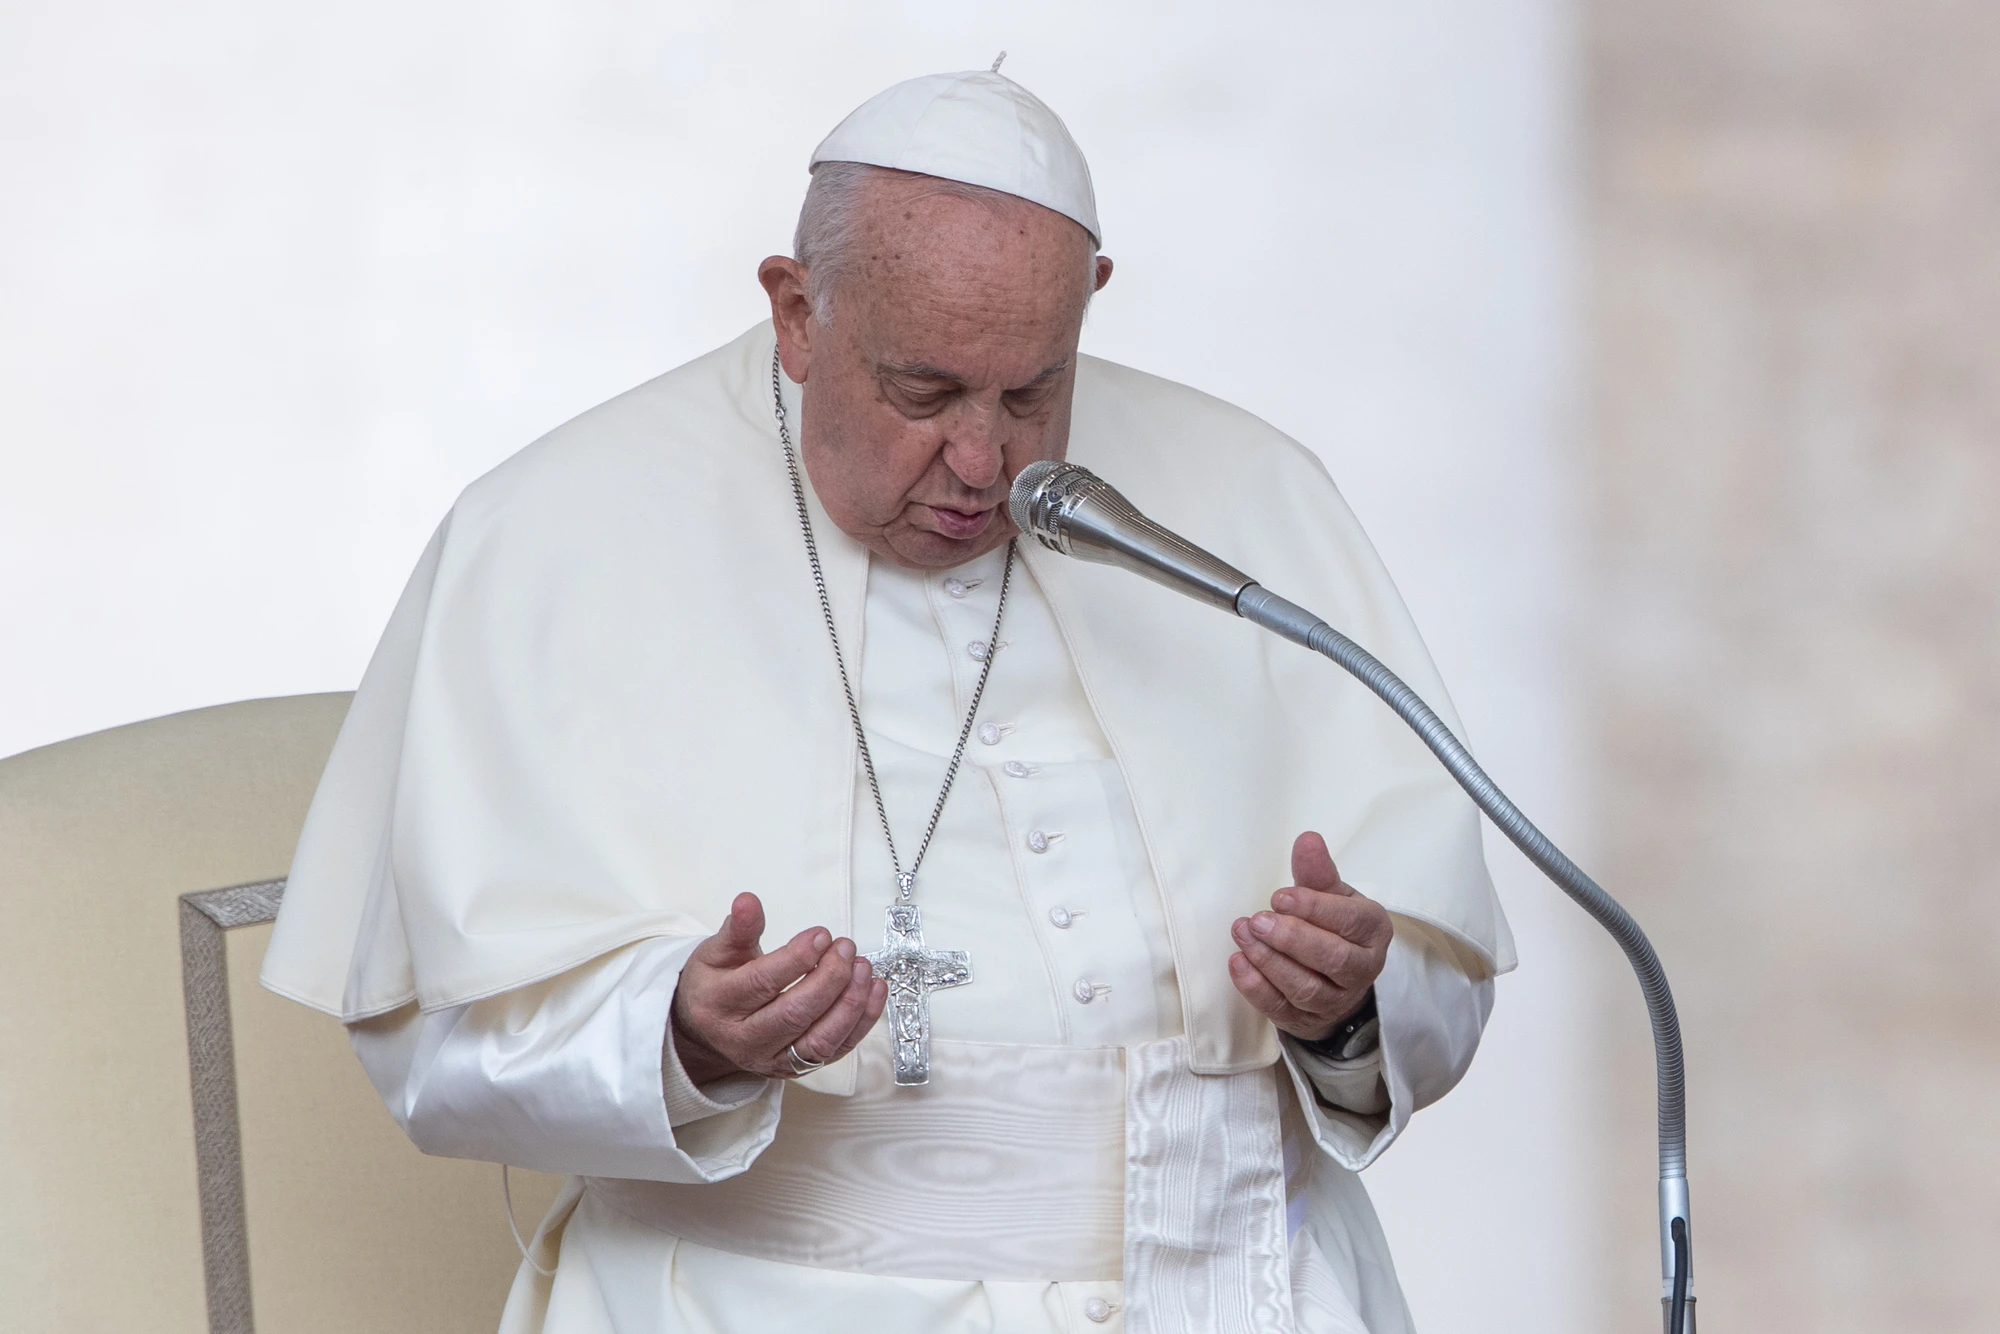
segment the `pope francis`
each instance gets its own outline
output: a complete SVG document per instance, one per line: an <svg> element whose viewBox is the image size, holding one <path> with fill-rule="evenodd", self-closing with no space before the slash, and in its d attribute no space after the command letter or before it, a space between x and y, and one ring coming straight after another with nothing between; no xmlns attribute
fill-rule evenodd
<svg viewBox="0 0 2000 1334"><path fill-rule="evenodd" d="M1444 692L1387 575L1314 456L1257 419L1190 389L1078 353L1086 304L1111 279L1086 161L1054 112L997 71L903 82L855 110L816 150L792 255L762 262L770 322L565 424L466 489L424 552L359 689L306 822L262 978L268 988L339 1017L390 1112L424 1151L568 1173L570 1183L525 1249L502 1329L567 1334L814 1330L822 1334L1117 1330L1231 1334L1408 1330L1410 1319L1359 1172L1465 1073L1512 950L1470 805L1389 710L1312 656L1121 571L1065 561L1019 538L1004 505L1012 477L1033 460L1075 458L1194 540L1299 595L1438 703Z"/></svg>

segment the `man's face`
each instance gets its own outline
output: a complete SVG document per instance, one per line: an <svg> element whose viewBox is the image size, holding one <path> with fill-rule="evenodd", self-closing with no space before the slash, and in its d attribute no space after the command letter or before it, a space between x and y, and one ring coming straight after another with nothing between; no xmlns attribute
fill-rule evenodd
<svg viewBox="0 0 2000 1334"><path fill-rule="evenodd" d="M802 270L789 258L767 259L759 274L771 298L786 372L803 386L802 461L832 521L877 554L908 568L949 568L999 547L1014 533L1004 505L1012 478L1027 463L1066 452L1078 338L1090 281L1108 280L1110 261L1088 268L1089 236L1071 220L1025 201L988 202L927 192L924 177L887 176L867 182L862 225L851 268L835 292L832 326L817 323L806 301Z"/></svg>

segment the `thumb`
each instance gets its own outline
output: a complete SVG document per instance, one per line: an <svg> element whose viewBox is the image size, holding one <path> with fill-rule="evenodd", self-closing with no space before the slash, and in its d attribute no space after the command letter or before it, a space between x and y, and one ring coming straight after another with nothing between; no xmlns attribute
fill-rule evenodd
<svg viewBox="0 0 2000 1334"><path fill-rule="evenodd" d="M1345 894L1351 892L1342 884L1336 867L1323 836L1316 832L1308 831L1296 838L1291 855L1291 869L1295 882L1300 886L1325 892Z"/></svg>
<svg viewBox="0 0 2000 1334"><path fill-rule="evenodd" d="M765 917L761 902L755 894L746 892L736 897L726 918L716 933L697 947L695 953L712 967L736 967L755 959L763 953L759 942L765 926Z"/></svg>

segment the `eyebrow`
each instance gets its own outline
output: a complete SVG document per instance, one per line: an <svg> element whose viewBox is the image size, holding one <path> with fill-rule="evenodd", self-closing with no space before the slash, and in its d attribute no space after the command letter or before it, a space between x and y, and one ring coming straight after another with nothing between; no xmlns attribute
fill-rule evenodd
<svg viewBox="0 0 2000 1334"><path fill-rule="evenodd" d="M908 363L884 363L879 366L879 371L883 374L948 380L958 384L964 384L963 377L952 371L924 362ZM1068 358L1045 368L1026 384L1014 387L1007 392L1034 387L1047 381L1067 370L1070 364Z"/></svg>

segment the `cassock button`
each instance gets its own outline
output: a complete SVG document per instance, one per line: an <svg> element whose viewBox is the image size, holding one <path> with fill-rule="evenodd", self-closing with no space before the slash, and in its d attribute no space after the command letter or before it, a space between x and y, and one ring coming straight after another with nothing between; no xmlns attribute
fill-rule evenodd
<svg viewBox="0 0 2000 1334"><path fill-rule="evenodd" d="M978 730L979 740L984 744L989 746L998 744L1002 738L1002 730L998 725L989 722L981 725Z"/></svg>
<svg viewBox="0 0 2000 1334"><path fill-rule="evenodd" d="M950 578L945 581L943 586L948 595L955 599L963 599L973 586L957 578Z"/></svg>
<svg viewBox="0 0 2000 1334"><path fill-rule="evenodd" d="M1049 835L1039 829L1029 833L1026 840L1027 845L1030 851L1037 854L1046 853L1051 845L1051 841Z"/></svg>
<svg viewBox="0 0 2000 1334"><path fill-rule="evenodd" d="M1004 772L1010 777L1023 778L1030 776L1035 772L1033 766L1017 760L1010 760L1002 766Z"/></svg>
<svg viewBox="0 0 2000 1334"><path fill-rule="evenodd" d="M1096 1323L1102 1323L1108 1320L1112 1312L1112 1306L1102 1298L1093 1297L1084 1304L1083 1311L1087 1319Z"/></svg>
<svg viewBox="0 0 2000 1334"><path fill-rule="evenodd" d="M1074 917L1070 910L1060 905L1050 909L1049 918L1053 925L1060 929L1067 929L1072 925Z"/></svg>
<svg viewBox="0 0 2000 1334"><path fill-rule="evenodd" d="M991 652L988 642L983 640L970 642L967 648L968 654L973 660L984 662Z"/></svg>
<svg viewBox="0 0 2000 1334"><path fill-rule="evenodd" d="M1074 984L1073 995L1080 1004L1089 1004L1095 999L1097 992L1096 986L1086 979L1080 979Z"/></svg>

